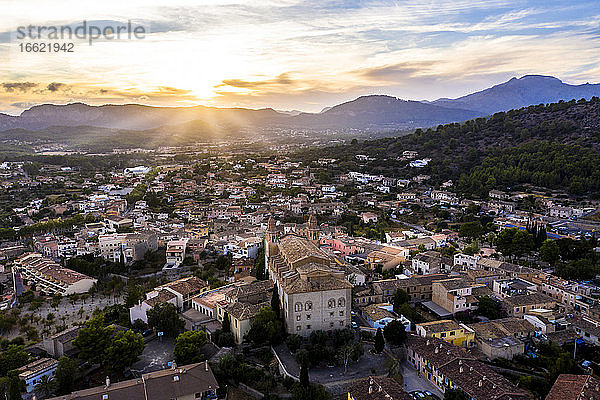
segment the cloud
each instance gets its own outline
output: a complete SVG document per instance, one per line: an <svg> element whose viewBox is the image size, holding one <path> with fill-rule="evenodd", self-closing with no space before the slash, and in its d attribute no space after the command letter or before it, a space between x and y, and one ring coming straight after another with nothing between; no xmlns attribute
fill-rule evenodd
<svg viewBox="0 0 600 400"><path fill-rule="evenodd" d="M164 86L159 86L157 91L155 91L155 93L165 95L181 95L188 94L192 91L191 90L181 89L172 87Z"/></svg>
<svg viewBox="0 0 600 400"><path fill-rule="evenodd" d="M23 92L27 92L34 88L38 86L38 84L37 83L29 82L4 82L6 83L2 83L2 86L6 92L13 92L18 91Z"/></svg>
<svg viewBox="0 0 600 400"><path fill-rule="evenodd" d="M283 73L273 79L253 81L238 79L227 79L222 81L222 84L217 85L216 87L221 87L228 86L236 88L249 89L254 89L252 90L261 89L267 87L280 86L285 85L285 86L294 84L294 81L290 78L288 73Z"/></svg>
<svg viewBox="0 0 600 400"><path fill-rule="evenodd" d="M55 92L59 90L63 89L67 86L63 83L53 82L54 83L50 83L47 87L47 90L51 92Z"/></svg>

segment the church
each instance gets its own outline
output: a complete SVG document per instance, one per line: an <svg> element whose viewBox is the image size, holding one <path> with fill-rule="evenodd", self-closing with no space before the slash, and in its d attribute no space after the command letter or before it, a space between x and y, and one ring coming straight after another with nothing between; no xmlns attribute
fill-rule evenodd
<svg viewBox="0 0 600 400"><path fill-rule="evenodd" d="M331 257L319 248L319 230L315 215L310 215L305 235L288 234L279 238L274 218L269 218L265 240L265 264L271 278L278 290L282 312L288 333L306 336L317 330L329 331L351 327L351 293L352 285L345 279L344 272Z"/></svg>

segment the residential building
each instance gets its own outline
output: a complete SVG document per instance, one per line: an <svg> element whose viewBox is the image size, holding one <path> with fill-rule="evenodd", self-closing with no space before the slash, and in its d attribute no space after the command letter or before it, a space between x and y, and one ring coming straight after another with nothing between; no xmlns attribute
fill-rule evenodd
<svg viewBox="0 0 600 400"><path fill-rule="evenodd" d="M500 357L510 360L516 355L524 354L525 346L523 339L529 338L535 331L535 327L525 319L511 317L506 318L472 324L470 326L475 333L476 345L488 358L493 359Z"/></svg>
<svg viewBox="0 0 600 400"><path fill-rule="evenodd" d="M433 282L432 285L432 301L447 311L453 314L464 311L477 309L479 301L472 293L474 288L481 287L485 287L485 285L477 284L462 278L451 279Z"/></svg>
<svg viewBox="0 0 600 400"><path fill-rule="evenodd" d="M207 361L206 362L193 364L177 367L174 362L172 368L153 372L145 373L139 378L113 383L107 377L105 385L77 391L67 395L52 398L51 400L161 400L169 399L186 400L217 400L216 391L219 387Z"/></svg>
<svg viewBox="0 0 600 400"><path fill-rule="evenodd" d="M412 396L405 391L401 384L396 381L395 379L383 376L371 376L353 382L348 391L347 400L413 400Z"/></svg>
<svg viewBox="0 0 600 400"><path fill-rule="evenodd" d="M58 359L63 356L73 356L76 352L76 350L72 344L72 340L76 338L81 328L80 326L75 326L43 339L43 349L51 356Z"/></svg>
<svg viewBox="0 0 600 400"><path fill-rule="evenodd" d="M425 251L414 256L411 261L412 270L411 273L421 275L444 273L449 273L453 265L453 261L449 258L443 256L439 253L434 251Z"/></svg>
<svg viewBox="0 0 600 400"><path fill-rule="evenodd" d="M38 253L28 253L15 261L13 268L13 273L19 273L25 284L29 285L33 285L35 289L47 295L59 294L64 296L77 293L87 293L97 280L88 276L61 266L52 260L44 257Z"/></svg>
<svg viewBox="0 0 600 400"><path fill-rule="evenodd" d="M42 378L45 376L52 378L59 363L55 360L50 358L41 358L18 369L20 379L25 382L25 393L32 393L34 390L36 385L41 382Z"/></svg>
<svg viewBox="0 0 600 400"><path fill-rule="evenodd" d="M590 400L600 398L600 381L592 375L584 375L563 374L559 375L545 399L546 400Z"/></svg>
<svg viewBox="0 0 600 400"><path fill-rule="evenodd" d="M465 324L459 323L453 320L440 320L417 324L416 327L416 334L422 337L435 337L458 346L471 347L475 341L475 332Z"/></svg>
<svg viewBox="0 0 600 400"><path fill-rule="evenodd" d="M414 335L409 335L405 343L408 361L417 371L418 375L429 381L443 393L448 389L459 389L466 393L471 400L529 400L534 396L517 387L508 380L494 371L490 367L471 356L463 347L459 347L437 338L426 338Z"/></svg>
<svg viewBox="0 0 600 400"><path fill-rule="evenodd" d="M534 309L538 309L542 308L547 309L553 309L556 305L556 301L550 297L541 293L534 293L527 295L517 295L505 298L503 302L503 306L509 316L522 318L524 314Z"/></svg>

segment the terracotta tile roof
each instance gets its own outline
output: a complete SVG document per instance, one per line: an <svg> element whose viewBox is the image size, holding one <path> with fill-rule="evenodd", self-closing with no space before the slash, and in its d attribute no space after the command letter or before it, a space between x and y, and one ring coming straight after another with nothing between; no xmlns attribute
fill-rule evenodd
<svg viewBox="0 0 600 400"><path fill-rule="evenodd" d="M209 390L216 390L219 386L210 368L204 363L196 363L174 369L168 369L145 374L140 378L114 383L108 387L100 386L75 392L65 396L55 397L49 400L101 400L105 394L109 400L160 400L189 397L194 398L196 393L202 393Z"/></svg>
<svg viewBox="0 0 600 400"><path fill-rule="evenodd" d="M532 398L528 393L518 388L505 378L495 372L488 366L477 360L463 348L454 345L437 338L427 338L411 335L407 339L405 345L409 350L413 350L440 373L447 378L456 386L465 392L471 398L475 400L523 400Z"/></svg>
<svg viewBox="0 0 600 400"><path fill-rule="evenodd" d="M556 380L545 400L590 400L600 398L600 381L593 377L588 375L581 375L561 374Z"/></svg>
<svg viewBox="0 0 600 400"><path fill-rule="evenodd" d="M379 376L373 376L353 382L348 391L353 400L413 400L411 396L403 389L402 385L391 378Z"/></svg>

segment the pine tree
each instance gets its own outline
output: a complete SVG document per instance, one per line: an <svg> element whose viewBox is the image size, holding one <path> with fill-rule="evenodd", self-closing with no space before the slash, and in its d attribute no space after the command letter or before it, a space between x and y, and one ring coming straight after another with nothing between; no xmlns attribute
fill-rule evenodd
<svg viewBox="0 0 600 400"><path fill-rule="evenodd" d="M309 381L309 377L308 370L307 362L305 361L306 362L302 362L300 374L300 382L301 386L306 387L308 387L310 383Z"/></svg>
<svg viewBox="0 0 600 400"><path fill-rule="evenodd" d="M226 312L225 312L222 325L222 332L224 333L228 333L231 331L230 320L229 314Z"/></svg>
<svg viewBox="0 0 600 400"><path fill-rule="evenodd" d="M381 353L384 349L385 345L385 341L381 328L378 328L375 337L375 350L377 353Z"/></svg>
<svg viewBox="0 0 600 400"><path fill-rule="evenodd" d="M280 319L281 317L280 301L277 287L278 286L274 285L272 294L271 303L271 307L274 312L275 312L277 319Z"/></svg>

